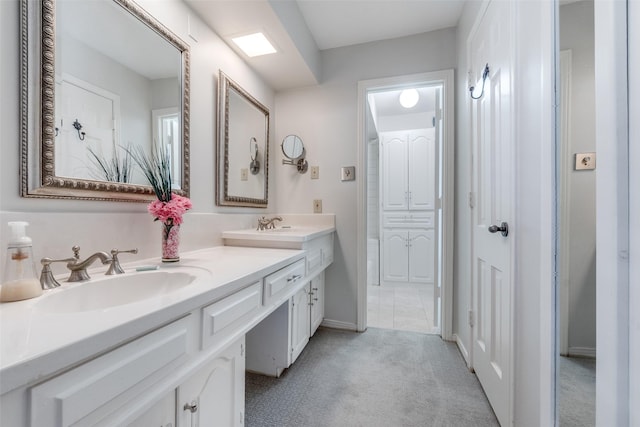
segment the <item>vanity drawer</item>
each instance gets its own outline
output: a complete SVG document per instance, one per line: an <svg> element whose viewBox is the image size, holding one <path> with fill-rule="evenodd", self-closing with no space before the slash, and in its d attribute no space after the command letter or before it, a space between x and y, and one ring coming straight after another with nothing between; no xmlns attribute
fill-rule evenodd
<svg viewBox="0 0 640 427"><path fill-rule="evenodd" d="M264 290L263 301L264 305L267 305L280 295L304 278L305 274L305 259L300 259L294 263L264 278Z"/></svg>
<svg viewBox="0 0 640 427"><path fill-rule="evenodd" d="M262 296L262 286L261 282L256 282L248 287L202 309L203 310L202 323L202 349L211 346L217 339L218 343L222 339L229 336L259 309L261 308Z"/></svg>
<svg viewBox="0 0 640 427"><path fill-rule="evenodd" d="M187 316L103 355L30 389L30 426L35 427L83 426L95 425L161 379L171 369L183 362L183 356L187 355L189 346L189 329L191 316Z"/></svg>

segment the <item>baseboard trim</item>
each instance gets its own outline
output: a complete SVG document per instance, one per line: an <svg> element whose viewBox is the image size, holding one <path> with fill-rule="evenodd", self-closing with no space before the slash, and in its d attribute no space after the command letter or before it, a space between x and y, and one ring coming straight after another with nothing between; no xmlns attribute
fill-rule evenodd
<svg viewBox="0 0 640 427"><path fill-rule="evenodd" d="M329 328L336 329L352 331L357 331L357 325L354 323L345 322L328 319L323 319L321 326Z"/></svg>
<svg viewBox="0 0 640 427"><path fill-rule="evenodd" d="M455 341L462 356L465 361L468 368L472 368L471 367L469 356L469 353L460 337L456 334L453 334L454 341Z"/></svg>
<svg viewBox="0 0 640 427"><path fill-rule="evenodd" d="M596 350L595 348L583 347L569 347L568 354L569 357L575 357L596 358Z"/></svg>

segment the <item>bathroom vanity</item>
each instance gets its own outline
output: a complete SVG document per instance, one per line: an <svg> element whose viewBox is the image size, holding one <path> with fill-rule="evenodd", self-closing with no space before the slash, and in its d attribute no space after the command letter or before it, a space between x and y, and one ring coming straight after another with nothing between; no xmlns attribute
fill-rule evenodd
<svg viewBox="0 0 640 427"><path fill-rule="evenodd" d="M66 284L35 299L0 305L0 424L10 426L105 426L121 425L173 427L198 425L239 426L244 423L244 375L246 362L270 357L276 351L280 358L273 374L277 375L294 361L312 332L311 321L317 326L322 319L322 295L319 290L324 270L333 260L333 227L328 227L321 235L306 239L295 249L220 246L181 254L180 265L161 265L158 270L137 272L135 266L152 264L157 259L124 265L126 274L106 277L100 270L91 271L92 279L85 283ZM257 343L249 338L255 327L280 338L282 347Z"/></svg>

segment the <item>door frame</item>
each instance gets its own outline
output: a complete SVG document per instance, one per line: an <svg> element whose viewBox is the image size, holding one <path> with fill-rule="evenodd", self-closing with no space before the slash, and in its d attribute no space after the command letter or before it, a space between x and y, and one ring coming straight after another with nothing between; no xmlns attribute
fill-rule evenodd
<svg viewBox="0 0 640 427"><path fill-rule="evenodd" d="M444 118L443 141L442 186L443 192L440 206L442 210L442 260L439 266L441 273L441 337L446 340L454 340L453 329L453 275L454 183L454 89L455 85L453 69L448 69L423 73L359 81L358 86L357 146L357 168L363 178L357 179L357 331L361 332L366 330L367 324L367 182L367 147L366 118L367 92L374 89L397 89L414 85L442 84L442 113Z"/></svg>

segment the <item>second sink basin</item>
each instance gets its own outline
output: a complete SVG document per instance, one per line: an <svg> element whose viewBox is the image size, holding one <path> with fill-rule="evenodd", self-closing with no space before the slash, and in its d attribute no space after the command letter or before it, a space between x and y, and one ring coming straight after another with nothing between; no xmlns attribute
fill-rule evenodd
<svg viewBox="0 0 640 427"><path fill-rule="evenodd" d="M188 286L197 279L198 275L185 271L151 271L149 272L134 272L121 275L101 277L84 283L77 284L70 288L61 290L52 294L43 296L37 304L37 308L46 312L59 313L67 313L102 310L165 295Z"/></svg>

